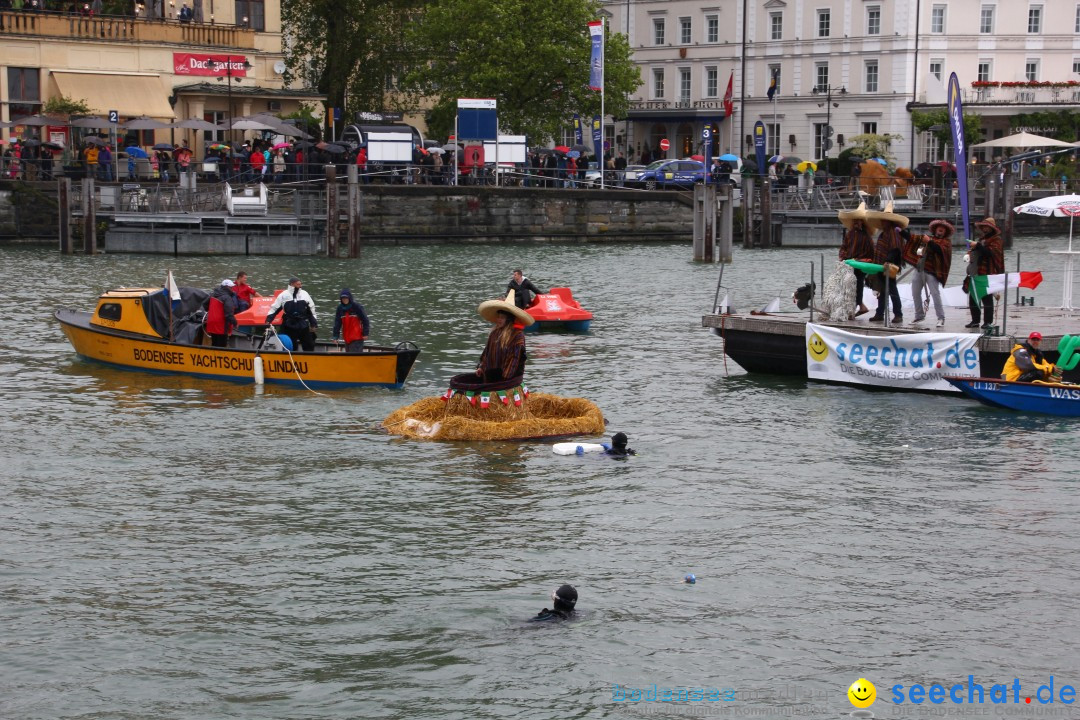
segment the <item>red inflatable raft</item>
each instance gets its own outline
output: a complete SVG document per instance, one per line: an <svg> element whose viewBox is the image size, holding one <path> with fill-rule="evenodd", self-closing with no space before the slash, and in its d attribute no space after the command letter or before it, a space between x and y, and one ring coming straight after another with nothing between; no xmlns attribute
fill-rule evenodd
<svg viewBox="0 0 1080 720"><path fill-rule="evenodd" d="M526 310L536 321L533 325L525 328L526 332L558 329L576 332L584 332L588 330L593 316L590 312L582 308L578 302L574 300L571 290L565 287L552 287L549 293L536 295Z"/></svg>

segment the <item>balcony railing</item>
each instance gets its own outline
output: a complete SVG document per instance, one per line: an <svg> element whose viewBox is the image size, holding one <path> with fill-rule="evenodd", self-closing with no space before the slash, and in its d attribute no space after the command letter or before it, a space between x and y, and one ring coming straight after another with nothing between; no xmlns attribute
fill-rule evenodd
<svg viewBox="0 0 1080 720"><path fill-rule="evenodd" d="M122 16L86 16L78 14L63 14L48 12L2 11L0 15L0 35L78 39L131 43L140 43L251 49L255 49L255 31L249 28L172 20L148 20Z"/></svg>
<svg viewBox="0 0 1080 720"><path fill-rule="evenodd" d="M963 90L963 103L1036 105L1057 104L1080 104L1080 87L1042 87L1038 88L1024 87L987 87L967 89Z"/></svg>

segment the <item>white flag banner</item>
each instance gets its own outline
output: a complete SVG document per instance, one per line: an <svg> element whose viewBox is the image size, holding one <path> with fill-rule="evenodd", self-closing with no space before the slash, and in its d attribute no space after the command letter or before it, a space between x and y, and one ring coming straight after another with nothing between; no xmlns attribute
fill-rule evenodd
<svg viewBox="0 0 1080 720"><path fill-rule="evenodd" d="M166 284L165 288L169 294L171 300L176 301L181 300L181 294L176 284L171 270L169 270L167 276Z"/></svg>
<svg viewBox="0 0 1080 720"><path fill-rule="evenodd" d="M981 377L978 344L979 335L972 333L911 333L888 336L871 336L852 333L832 327L807 323L805 333L807 348L807 371L808 379L915 390L958 392L943 376Z"/></svg>
<svg viewBox="0 0 1080 720"><path fill-rule="evenodd" d="M1038 282L1034 282L1028 277L1038 274L1034 272L1012 272L1005 274L997 274L988 276L988 293L993 294L1001 292L1006 289L1006 277L1008 281L1008 289L1013 291L1018 287L1033 288L1037 286L1042 279L1040 274ZM948 307L968 307L969 294L963 290L962 284L950 287L941 288L941 295L943 306ZM911 284L901 284L896 287L900 295L902 306L906 309L915 307Z"/></svg>

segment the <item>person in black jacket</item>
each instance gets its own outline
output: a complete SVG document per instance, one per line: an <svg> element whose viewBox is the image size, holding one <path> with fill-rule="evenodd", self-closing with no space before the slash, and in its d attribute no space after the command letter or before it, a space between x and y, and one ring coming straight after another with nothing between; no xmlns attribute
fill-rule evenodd
<svg viewBox="0 0 1080 720"><path fill-rule="evenodd" d="M544 609L531 619L533 621L547 621L566 620L574 615L578 594L575 588L568 584L564 584L552 592L551 597L553 604L552 609Z"/></svg>
<svg viewBox="0 0 1080 720"><path fill-rule="evenodd" d="M528 278L524 277L521 269L514 269L512 277L507 287L507 291L514 290L514 295L515 305L521 309L526 309L532 301L532 297L530 292L538 295L545 293L535 286Z"/></svg>

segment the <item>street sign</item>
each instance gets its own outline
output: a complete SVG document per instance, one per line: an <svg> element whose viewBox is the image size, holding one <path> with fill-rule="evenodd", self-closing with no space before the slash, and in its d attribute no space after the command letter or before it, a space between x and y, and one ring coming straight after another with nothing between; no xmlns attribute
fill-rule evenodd
<svg viewBox="0 0 1080 720"><path fill-rule="evenodd" d="M832 149L833 145L833 141L827 138L823 140L823 146L826 151Z"/></svg>
<svg viewBox="0 0 1080 720"><path fill-rule="evenodd" d="M711 127L707 125L703 127L702 134L702 138L705 142L711 139Z"/></svg>
<svg viewBox="0 0 1080 720"><path fill-rule="evenodd" d="M827 125L825 129L825 135L828 139L832 137L834 133L834 129L831 125Z"/></svg>
<svg viewBox="0 0 1080 720"><path fill-rule="evenodd" d="M666 151L669 149L670 145L669 141L666 139L661 139L659 142L659 148L664 151Z"/></svg>
<svg viewBox="0 0 1080 720"><path fill-rule="evenodd" d="M114 110L108 110L108 121L114 124L118 123L118 111Z"/></svg>

